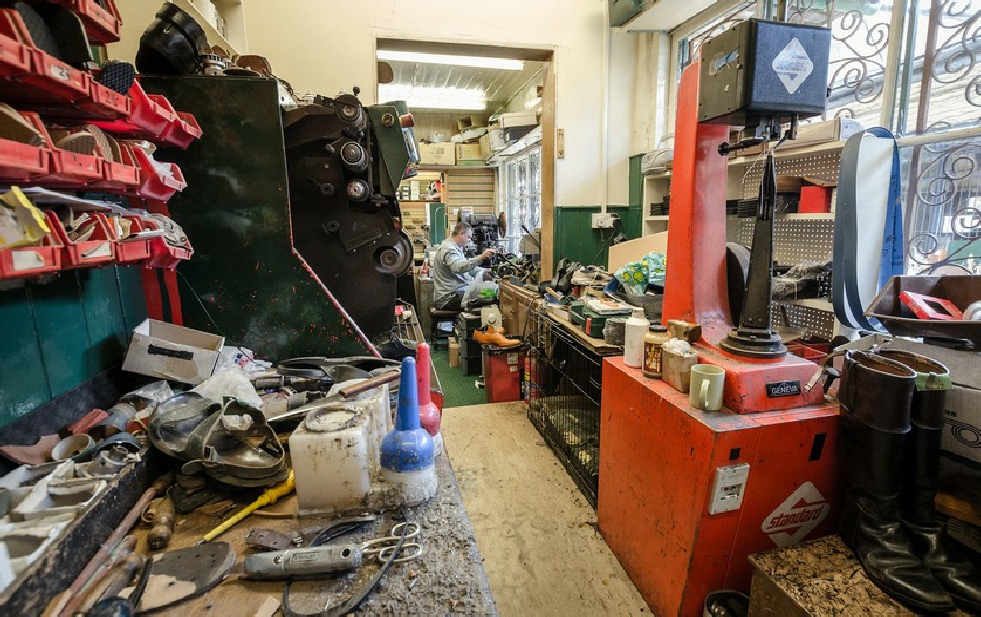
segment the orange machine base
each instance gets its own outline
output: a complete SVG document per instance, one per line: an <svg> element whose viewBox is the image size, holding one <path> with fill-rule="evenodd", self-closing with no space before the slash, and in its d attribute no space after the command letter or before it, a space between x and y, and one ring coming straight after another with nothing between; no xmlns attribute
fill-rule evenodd
<svg viewBox="0 0 981 617"><path fill-rule="evenodd" d="M744 414L801 408L806 406L824 404L824 393L818 386L809 392L804 392L804 385L821 369L813 362L791 355L775 360L759 360L733 356L722 351L716 347L704 344L695 344L699 362L718 366L726 370L723 398L723 405L735 413Z"/></svg>
<svg viewBox="0 0 981 617"><path fill-rule="evenodd" d="M617 396L602 396L598 520L602 534L655 615L701 615L704 598L712 590L732 588L749 593L751 573L748 555L833 533L838 514L836 461L838 406L824 403L787 411L772 411L742 415L730 411L704 412L689 406L688 397L661 381L645 378L639 370L624 366L621 357L604 360L602 383L604 392L615 392ZM750 465L740 508L716 514L708 514L718 468L730 469L740 464Z"/></svg>

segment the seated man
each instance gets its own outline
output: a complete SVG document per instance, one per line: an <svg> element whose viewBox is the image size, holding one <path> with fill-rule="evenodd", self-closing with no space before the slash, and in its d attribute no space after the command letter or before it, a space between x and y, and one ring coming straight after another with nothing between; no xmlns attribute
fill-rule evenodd
<svg viewBox="0 0 981 617"><path fill-rule="evenodd" d="M481 262L491 257L496 251L490 247L472 259L466 259L463 249L471 240L473 231L470 225L461 221L455 225L450 236L438 248L431 268L434 285L434 304L438 310L461 310L463 296L472 279L472 272L479 267Z"/></svg>

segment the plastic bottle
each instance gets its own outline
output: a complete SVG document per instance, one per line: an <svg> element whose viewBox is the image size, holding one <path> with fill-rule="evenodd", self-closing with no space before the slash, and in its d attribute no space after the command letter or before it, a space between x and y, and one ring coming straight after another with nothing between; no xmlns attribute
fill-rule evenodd
<svg viewBox="0 0 981 617"><path fill-rule="evenodd" d="M644 338L649 330L649 322L644 315L644 309L641 307L634 307L631 317L626 320L625 329L624 358L624 364L631 367L641 367L643 360L643 344Z"/></svg>
<svg viewBox="0 0 981 617"><path fill-rule="evenodd" d="M645 377L661 379L662 375L662 345L672 338L668 332L666 327L658 324L652 324L649 331L644 338L644 345L642 371Z"/></svg>
<svg viewBox="0 0 981 617"><path fill-rule="evenodd" d="M421 425L430 435L433 439L434 445L434 455L439 456L442 452L443 439L441 433L441 413L437 405L432 401L431 390L431 372L430 349L428 343L422 343L417 346L416 353L416 365L420 421Z"/></svg>
<svg viewBox="0 0 981 617"><path fill-rule="evenodd" d="M438 484L434 464L434 447L431 435L420 425L415 358L407 357L402 360L402 365L395 428L382 440L381 455L382 479L398 493L401 505L413 506L435 496Z"/></svg>

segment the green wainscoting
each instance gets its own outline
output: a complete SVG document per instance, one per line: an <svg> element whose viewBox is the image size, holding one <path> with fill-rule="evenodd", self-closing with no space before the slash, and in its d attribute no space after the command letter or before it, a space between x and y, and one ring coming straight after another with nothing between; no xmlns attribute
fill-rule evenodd
<svg viewBox="0 0 981 617"><path fill-rule="evenodd" d="M105 370L121 363L132 329L147 316L139 266L105 268L68 271L45 283L28 282L24 287L0 291L0 331L4 336L3 351L0 355L0 426L5 425Z"/></svg>
<svg viewBox="0 0 981 617"><path fill-rule="evenodd" d="M612 236L619 231L615 229L592 229L591 224L591 214L600 212L601 208L597 206L587 207L557 207L554 211L554 259L556 264L561 258L568 258L586 265L595 265L606 266L608 257L608 247ZM609 206L606 211L618 214L622 221L624 233L631 239L640 237L642 232L641 208L639 204L635 206Z"/></svg>

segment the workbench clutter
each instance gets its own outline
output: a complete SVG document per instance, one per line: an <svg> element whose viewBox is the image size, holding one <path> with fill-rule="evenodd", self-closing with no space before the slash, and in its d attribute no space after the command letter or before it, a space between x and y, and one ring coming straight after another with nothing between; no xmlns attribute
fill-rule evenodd
<svg viewBox="0 0 981 617"><path fill-rule="evenodd" d="M160 474L85 568L49 608L53 614L131 614L164 608L202 594L221 583L244 551L246 562L235 570L248 580L286 580L370 569L373 573L353 595L330 610L348 611L359 604L390 566L418 559L425 553L422 523L408 520L412 509L433 500L439 487L435 460L441 448L440 411L430 392L430 361L428 344L418 344L417 356L396 361L373 357L287 359L275 365L257 358L247 349L224 345L224 337L148 319L135 330L123 368L157 380L127 394L108 410L95 409L57 435L44 436L33 446L0 446L0 454L23 465L0 479L0 582L3 587L19 585L18 575L38 576L31 568L75 519L97 505L116 475L131 473L137 463ZM222 541L233 527L277 503L288 505L277 513L307 522L291 534L260 526L249 533L244 545ZM392 529L382 539L348 542L342 536L377 523ZM203 527L194 546L170 546L181 524ZM283 593L284 611L290 602L289 582ZM400 511L394 527L385 511Z"/></svg>

